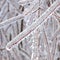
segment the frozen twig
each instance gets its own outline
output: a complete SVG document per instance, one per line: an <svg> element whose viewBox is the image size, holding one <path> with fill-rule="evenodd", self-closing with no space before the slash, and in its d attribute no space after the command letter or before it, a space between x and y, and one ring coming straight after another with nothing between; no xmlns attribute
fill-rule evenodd
<svg viewBox="0 0 60 60"><path fill-rule="evenodd" d="M23 17L21 14L17 16L6 20L0 23L0 29L7 25L11 24L15 22L20 19L20 20L24 18Z"/></svg>
<svg viewBox="0 0 60 60"><path fill-rule="evenodd" d="M58 34L59 34L60 28L59 26L58 28L53 35L51 40L53 40L54 42L53 43L54 47L52 51L53 52L52 56L52 60L54 60L55 51L56 49L56 45L57 39L56 39ZM54 40L54 39L55 39L55 40Z"/></svg>
<svg viewBox="0 0 60 60"><path fill-rule="evenodd" d="M46 33L45 30L43 30L44 34L44 39L43 40L45 45L47 46L46 49L48 53L48 56L49 60L51 60L51 54L49 48L49 46Z"/></svg>
<svg viewBox="0 0 60 60"><path fill-rule="evenodd" d="M35 8L37 7L34 7L36 5L38 6L38 3L34 5L33 7L34 8L30 8L32 9L27 12L23 14L19 14L19 15L6 20L0 23L0 29L7 25L11 24L20 19L21 20L27 15L29 15L37 11L38 8L39 10L39 7Z"/></svg>
<svg viewBox="0 0 60 60"><path fill-rule="evenodd" d="M11 47L18 43L22 41L22 39L28 35L30 33L38 26L43 23L48 16L52 14L52 11L53 13L55 9L59 6L60 2L60 0L58 0L54 2L51 7L48 8L46 12L45 10L45 13L41 15L43 16L40 17L30 26L18 35L10 42L7 44L6 49L9 50L10 50Z"/></svg>
<svg viewBox="0 0 60 60"><path fill-rule="evenodd" d="M21 54L22 55L29 59L30 60L31 58L31 57L23 48L19 47L19 51Z"/></svg>
<svg viewBox="0 0 60 60"><path fill-rule="evenodd" d="M7 0L7 2L8 2L15 7L15 9L19 12L20 12L19 7L19 5L16 0Z"/></svg>

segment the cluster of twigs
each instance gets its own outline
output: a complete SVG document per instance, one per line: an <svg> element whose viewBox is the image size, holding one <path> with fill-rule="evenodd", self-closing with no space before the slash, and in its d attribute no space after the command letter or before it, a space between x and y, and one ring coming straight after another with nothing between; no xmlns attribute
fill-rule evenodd
<svg viewBox="0 0 60 60"><path fill-rule="evenodd" d="M53 18L54 16L58 24L58 28L54 33L52 36L51 42L52 40L53 42L53 46L52 44L53 48L51 53L50 50L50 46L49 45L47 36L45 31L43 28L43 32L44 40L43 40L45 45L47 46L46 49L48 53L48 59L50 60L54 60L55 58L56 50L57 42L56 44L57 40L56 38L59 33L60 30L58 18L60 18L56 11L60 5L60 0L56 0L53 4L53 0L48 1L50 0L47 1L48 7L48 8L40 17L40 10L44 10L45 9L41 8L40 4L38 4L40 1L35 4L32 5L30 9L30 10L27 11L27 13L24 9L24 5L25 7L28 2L32 3L32 1L28 0L29 1L20 2L22 1L16 2L16 0L7 0L7 3L12 5L12 7L13 5L15 10L16 8L16 10L19 15L15 16L11 18L1 22L0 24L0 28L2 33L0 34L4 34L3 35L6 41L7 40L8 40L4 30L3 28L5 28L8 24L9 26L7 28L8 30L11 25L14 32L14 28L13 24L19 22L20 21L24 21L25 17L30 15L38 11L38 18L34 21L36 22L34 22L24 30L23 31L23 27L22 25L24 24L20 25L22 26L21 29L22 30L16 34L19 34L15 36L16 37L12 39L10 34L10 40L11 40L6 46L6 48L9 52L10 50L12 55L12 53L17 55L14 55L15 59L19 58L18 59L18 60L21 58L19 56L20 54L26 57L27 59L32 60L39 60L40 59L39 52L39 40L40 42L39 37L39 33L41 32L36 31L39 29L37 28L42 28L42 26L45 22L46 24L46 20L47 22L48 20L52 15ZM32 32L33 34L33 41L35 41L31 44L33 45L32 50L32 56L31 56L21 47L19 46L21 46L23 41L25 41L26 36L28 38L27 36L31 34ZM18 48L16 47L16 49L17 50L12 49L15 48L13 47L17 45L18 43ZM3 14L3 17L2 16L1 20L4 20L3 18L4 16ZM0 50L4 50L5 48L5 47L1 49ZM5 14L4 12L5 15L7 11L10 12L8 10L6 10ZM17 26L18 28L18 23ZM15 53L18 52L17 54ZM30 5L29 3L28 5ZM19 23L21 24L21 22ZM19 29L17 30L19 31ZM14 34L15 35L15 31ZM18 51L19 49L19 53ZM23 5L20 5L21 4ZM34 51L35 50L37 51Z"/></svg>

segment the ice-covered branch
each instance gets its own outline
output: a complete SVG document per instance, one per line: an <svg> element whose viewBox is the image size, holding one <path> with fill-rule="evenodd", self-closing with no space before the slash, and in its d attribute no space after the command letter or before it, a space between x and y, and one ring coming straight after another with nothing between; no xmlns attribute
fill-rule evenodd
<svg viewBox="0 0 60 60"><path fill-rule="evenodd" d="M21 14L17 16L6 20L0 23L0 29L7 25L11 24L15 22L20 19L20 20L24 18L23 17Z"/></svg>
<svg viewBox="0 0 60 60"><path fill-rule="evenodd" d="M32 13L36 12L38 10L39 6L38 6L38 3L35 4L28 12L25 13L25 12L23 14L21 14L15 17L12 17L12 18L8 19L0 23L0 29L9 24L11 24L14 23L15 21L19 20L19 19L22 20L24 18L24 16L32 14ZM35 5L37 5L36 7ZM38 7L37 6L38 6Z"/></svg>
<svg viewBox="0 0 60 60"><path fill-rule="evenodd" d="M30 26L18 35L10 42L7 44L6 49L9 50L10 50L11 47L19 42L21 42L24 37L25 37L30 33L38 26L44 22L46 18L52 14L52 11L53 13L55 9L59 6L60 2L60 0L58 0L54 2L51 7L50 7L46 10L44 14L43 14Z"/></svg>

